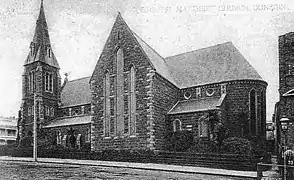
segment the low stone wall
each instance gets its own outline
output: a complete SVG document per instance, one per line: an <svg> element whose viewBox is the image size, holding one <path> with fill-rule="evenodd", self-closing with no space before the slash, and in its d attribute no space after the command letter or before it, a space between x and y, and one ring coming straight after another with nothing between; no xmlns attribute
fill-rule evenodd
<svg viewBox="0 0 294 180"><path fill-rule="evenodd" d="M68 150L42 151L38 151L38 157L52 158L71 159L85 159L94 160L117 161L127 162L150 163L169 164L191 166L195 166L215 168L222 169L241 170L246 171L256 171L257 164L261 160L257 157L237 155L235 154L220 154L188 153L162 152L155 153L152 151L145 151L139 150L129 151L125 151L107 150L98 152L84 151L79 151L72 149L66 149ZM25 157L32 157L32 148L28 149L14 149L11 153L12 156Z"/></svg>

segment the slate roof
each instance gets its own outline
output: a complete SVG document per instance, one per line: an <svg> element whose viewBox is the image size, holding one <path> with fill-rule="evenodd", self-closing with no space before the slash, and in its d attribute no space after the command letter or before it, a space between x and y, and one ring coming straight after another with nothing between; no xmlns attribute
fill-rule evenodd
<svg viewBox="0 0 294 180"><path fill-rule="evenodd" d="M87 116L76 116L63 118L59 118L45 126L44 127L44 128L48 128L64 126L77 125L83 124L87 124L91 123L91 116L89 115Z"/></svg>
<svg viewBox="0 0 294 180"><path fill-rule="evenodd" d="M225 97L225 95L220 96L222 97L213 97L197 99L189 100L178 101L174 107L167 113L169 114L174 114L187 113L203 111L219 109L223 102Z"/></svg>
<svg viewBox="0 0 294 180"><path fill-rule="evenodd" d="M91 103L91 94L89 80L90 82L90 77L85 77L83 78L70 81L67 82L62 90L61 95L61 107L73 106L76 105L87 104Z"/></svg>
<svg viewBox="0 0 294 180"><path fill-rule="evenodd" d="M51 48L51 46L50 41L48 29L44 11L43 2L42 0L41 3L38 19L37 19L35 31L32 43L30 44L34 45L34 50L35 55L30 55L30 52L28 55L24 65L26 65L34 62L39 61L43 62L51 66L55 67L59 69L60 68L57 60L52 50L52 48L51 51L51 56L49 57L47 52L46 54L47 48Z"/></svg>
<svg viewBox="0 0 294 180"><path fill-rule="evenodd" d="M166 62L165 62L164 58L163 58L152 48L143 40L135 33L132 31L134 35L134 36L142 48L146 55L149 59L156 70L157 74L158 73L171 82L171 83L176 84L176 83L173 78L169 69Z"/></svg>
<svg viewBox="0 0 294 180"><path fill-rule="evenodd" d="M247 79L256 80L263 80L257 72L242 55L237 49L230 41L226 43L220 44L206 48L201 49L165 58L165 60L169 67L173 77L179 87L182 88L219 82L237 80Z"/></svg>

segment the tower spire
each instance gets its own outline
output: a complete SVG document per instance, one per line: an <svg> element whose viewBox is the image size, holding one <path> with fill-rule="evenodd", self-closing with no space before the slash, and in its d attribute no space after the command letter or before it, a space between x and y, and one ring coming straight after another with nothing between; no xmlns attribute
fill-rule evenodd
<svg viewBox="0 0 294 180"><path fill-rule="evenodd" d="M41 2L39 14L36 24L35 34L34 35L33 42L41 45L50 45L50 41L49 36L47 24L45 16L43 1L44 0L41 0Z"/></svg>
<svg viewBox="0 0 294 180"><path fill-rule="evenodd" d="M41 0L39 14L38 18L36 22L36 26L34 36L30 46L30 52L25 62L25 65L28 64L38 61L40 61L54 67L59 68L59 65L51 48L51 46L48 29L46 20L45 16L43 0Z"/></svg>

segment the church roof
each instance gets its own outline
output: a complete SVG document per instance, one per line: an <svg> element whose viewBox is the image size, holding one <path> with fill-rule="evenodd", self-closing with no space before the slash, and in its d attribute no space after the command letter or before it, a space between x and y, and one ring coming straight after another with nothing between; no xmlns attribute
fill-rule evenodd
<svg viewBox="0 0 294 180"><path fill-rule="evenodd" d="M245 79L258 80L263 80L257 72L242 55L237 49L230 41L226 43L220 44L206 48L201 49L165 58L165 60L169 67L173 77L175 80L177 85L181 88L226 81L239 80Z"/></svg>
<svg viewBox="0 0 294 180"><path fill-rule="evenodd" d="M78 116L66 117L58 118L55 120L51 122L47 125L42 128L50 128L64 126L76 125L87 124L91 123L91 116L89 115L81 115L83 116Z"/></svg>
<svg viewBox="0 0 294 180"><path fill-rule="evenodd" d="M167 113L170 114L174 114L187 113L204 111L213 110L219 109L219 108L222 104L225 98L225 94L220 97L214 97L204 98L189 100L178 101L174 107Z"/></svg>
<svg viewBox="0 0 294 180"><path fill-rule="evenodd" d="M175 82L169 69L166 62L165 62L164 58L163 58L152 48L143 40L135 33L133 31L134 36L142 48L146 55L149 59L156 70L156 72L163 76L164 77L172 83L174 84L177 82Z"/></svg>
<svg viewBox="0 0 294 180"><path fill-rule="evenodd" d="M51 48L50 40L49 35L44 9L43 4L43 0L41 2L41 4L38 18L36 22L36 26L34 35L33 40L30 47L34 53L33 54L29 53L25 62L25 65L38 61L40 61L57 68L60 68L57 60ZM48 49L50 47L51 51L49 56Z"/></svg>
<svg viewBox="0 0 294 180"><path fill-rule="evenodd" d="M90 77L85 77L83 78L74 80L66 82L65 86L64 87L61 92L61 107L76 106L74 105L90 104L91 102L91 93L89 81L90 81Z"/></svg>

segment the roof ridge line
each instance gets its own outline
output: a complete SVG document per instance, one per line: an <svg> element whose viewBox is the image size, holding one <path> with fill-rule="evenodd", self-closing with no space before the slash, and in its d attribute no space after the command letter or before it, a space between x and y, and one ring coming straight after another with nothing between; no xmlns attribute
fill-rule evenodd
<svg viewBox="0 0 294 180"><path fill-rule="evenodd" d="M137 36L139 38L152 50L158 55L166 62L164 58L153 48L145 41L136 33L132 30L131 30L133 34Z"/></svg>
<svg viewBox="0 0 294 180"><path fill-rule="evenodd" d="M85 76L87 77L83 77L71 80L67 81L70 82L75 81L87 78L90 78L92 76Z"/></svg>
<svg viewBox="0 0 294 180"><path fill-rule="evenodd" d="M232 42L230 41L226 41L228 42L220 43L215 45L202 48L194 50L189 51L174 55L163 58L166 59L178 56L189 53L191 53L199 51L210 48L214 48L214 47L222 45L231 43L232 45Z"/></svg>

